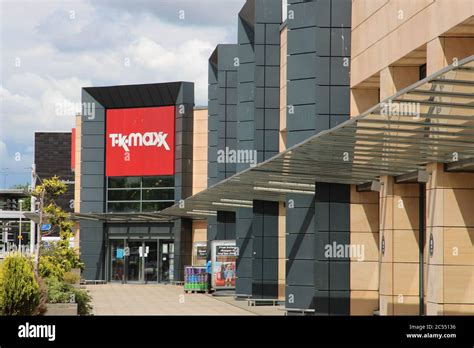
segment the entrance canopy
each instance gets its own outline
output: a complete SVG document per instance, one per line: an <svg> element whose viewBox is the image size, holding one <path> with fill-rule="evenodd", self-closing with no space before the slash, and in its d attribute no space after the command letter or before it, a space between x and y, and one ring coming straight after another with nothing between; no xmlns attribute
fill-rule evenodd
<svg viewBox="0 0 474 348"><path fill-rule="evenodd" d="M87 220L100 221L110 223L117 223L126 222L130 223L135 222L139 223L148 222L167 222L171 221L170 216L164 216L154 213L75 213L72 214L73 218L80 220Z"/></svg>
<svg viewBox="0 0 474 348"><path fill-rule="evenodd" d="M245 170L160 212L160 214L178 217L200 218L215 215L217 210L234 211L239 208L252 208L252 200L284 201L286 193L314 194L316 182L351 184L364 184L376 181L382 175L397 176L424 170L426 164L433 162L445 163L453 170L472 170L474 155L474 56L470 56L402 90L363 113L333 128L319 133L252 168Z"/></svg>

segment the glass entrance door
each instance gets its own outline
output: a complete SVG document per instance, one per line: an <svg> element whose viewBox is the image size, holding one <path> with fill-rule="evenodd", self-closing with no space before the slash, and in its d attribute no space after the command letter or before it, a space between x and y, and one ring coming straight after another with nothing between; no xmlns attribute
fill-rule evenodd
<svg viewBox="0 0 474 348"><path fill-rule="evenodd" d="M111 239L109 243L109 253L108 280L118 282L135 282L140 283L157 282L162 278L158 276L161 271L161 265L159 261L159 242L157 239L144 241L140 240L118 239ZM165 262L164 269L166 269L166 280L170 277L169 273L170 265L173 266L173 260L170 264L170 252L173 253L173 248L168 245L165 248Z"/></svg>
<svg viewBox="0 0 474 348"><path fill-rule="evenodd" d="M158 278L158 250L157 241L143 242L143 248L144 252L143 256L144 262L144 282L157 282Z"/></svg>
<svg viewBox="0 0 474 348"><path fill-rule="evenodd" d="M126 258L127 280L129 282L136 282L143 281L143 263L142 248L144 243L140 241L128 241L127 245L129 249L129 254Z"/></svg>
<svg viewBox="0 0 474 348"><path fill-rule="evenodd" d="M172 241L162 240L160 243L160 256L159 260L160 278L160 282L169 282L174 280L174 244Z"/></svg>

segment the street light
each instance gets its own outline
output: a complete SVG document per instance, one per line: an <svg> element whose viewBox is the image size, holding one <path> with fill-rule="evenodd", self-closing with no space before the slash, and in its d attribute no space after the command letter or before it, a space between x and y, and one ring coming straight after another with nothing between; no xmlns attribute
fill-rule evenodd
<svg viewBox="0 0 474 348"><path fill-rule="evenodd" d="M22 233L22 206L23 200L20 199L19 201L20 211L19 231L19 237L18 235L19 241L19 250L21 253L21 249Z"/></svg>

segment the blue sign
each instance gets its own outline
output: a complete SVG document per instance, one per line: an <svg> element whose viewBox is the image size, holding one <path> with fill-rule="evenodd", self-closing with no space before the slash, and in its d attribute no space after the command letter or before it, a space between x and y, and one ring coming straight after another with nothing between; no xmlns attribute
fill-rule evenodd
<svg viewBox="0 0 474 348"><path fill-rule="evenodd" d="M51 224L43 224L41 227L41 231L49 231L51 228Z"/></svg>
<svg viewBox="0 0 474 348"><path fill-rule="evenodd" d="M117 247L116 254L116 258L119 259L123 259L124 257L124 249L118 248Z"/></svg>

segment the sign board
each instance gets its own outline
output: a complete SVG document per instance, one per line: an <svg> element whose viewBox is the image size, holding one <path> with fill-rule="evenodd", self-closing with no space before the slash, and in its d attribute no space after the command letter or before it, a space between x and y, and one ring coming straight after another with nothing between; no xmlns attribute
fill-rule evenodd
<svg viewBox="0 0 474 348"><path fill-rule="evenodd" d="M106 176L136 176L159 175L174 175L175 125L175 106L170 106L157 107L114 109L108 109L106 113Z"/></svg>
<svg viewBox="0 0 474 348"><path fill-rule="evenodd" d="M128 257L129 255L130 257L130 249L128 246L124 248L124 255Z"/></svg>
<svg viewBox="0 0 474 348"><path fill-rule="evenodd" d="M116 258L119 259L123 259L124 257L124 249L120 248L117 248L116 251Z"/></svg>
<svg viewBox="0 0 474 348"><path fill-rule="evenodd" d="M207 257L207 246L198 245L197 247L196 245L196 253L197 259L204 259L204 261Z"/></svg>
<svg viewBox="0 0 474 348"><path fill-rule="evenodd" d="M47 231L51 230L52 227L51 224L42 224L41 229L41 231Z"/></svg>
<svg viewBox="0 0 474 348"><path fill-rule="evenodd" d="M212 286L216 289L235 289L236 269L237 249L235 240L228 240L226 241L213 241L212 244L211 254L212 268Z"/></svg>
<svg viewBox="0 0 474 348"><path fill-rule="evenodd" d="M233 256L233 257L237 256L237 248L236 246L228 245L220 245L216 246L216 255L219 256Z"/></svg>

